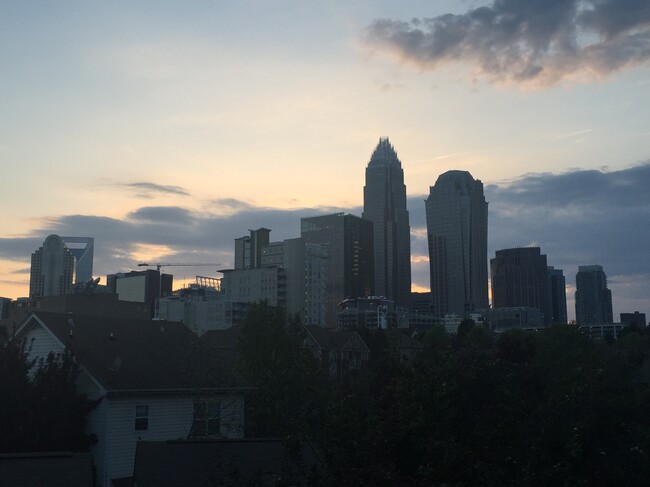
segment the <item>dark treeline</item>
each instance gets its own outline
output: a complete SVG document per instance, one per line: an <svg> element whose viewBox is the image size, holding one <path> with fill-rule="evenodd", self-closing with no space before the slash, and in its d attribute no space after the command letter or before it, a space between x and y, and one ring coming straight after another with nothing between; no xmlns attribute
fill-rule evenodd
<svg viewBox="0 0 650 487"><path fill-rule="evenodd" d="M242 330L239 368L248 381L259 388L249 398L245 425L249 436L285 438L297 446L308 440L317 445L322 459L317 485L357 486L504 485L646 485L650 474L650 370L645 363L650 345L650 334L644 330L632 330L612 343L591 340L571 326L555 326L538 333L514 331L497 335L465 321L456 337L448 335L443 328L433 328L423 339L425 349L409 364L400 358L390 331L359 330L372 352L368 366L337 386L331 382L309 352L301 349L300 327L294 322L287 325L282 313L262 303L253 307Z"/></svg>
<svg viewBox="0 0 650 487"><path fill-rule="evenodd" d="M287 320L281 311L264 303L252 305L241 332L238 364L239 380L256 387L246 400L246 437L283 438L298 459L306 444L314 448L320 460L316 472L306 469L294 477L286 476L276 485L293 485L306 479L318 486L340 486L591 485L647 485L650 477L650 332L631 329L614 342L592 341L572 326L555 326L538 333L514 331L497 335L465 321L456 336L450 336L441 328L434 328L423 337L424 350L410 363L401 358L396 346L396 331L358 330L371 350L369 363L362 370L349 372L342 384L333 382L326 371L302 345L304 328L295 320ZM69 353L36 362L28 359L24 343L10 342L0 346L0 452L67 450L84 451L95 441L85 430L88 413L95 405L75 390L78 366ZM220 360L197 342L206 369L217 371Z"/></svg>

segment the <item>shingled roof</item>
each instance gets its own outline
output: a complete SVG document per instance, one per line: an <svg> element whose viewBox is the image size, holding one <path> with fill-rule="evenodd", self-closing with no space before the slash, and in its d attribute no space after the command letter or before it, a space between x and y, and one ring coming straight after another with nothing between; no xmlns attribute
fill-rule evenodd
<svg viewBox="0 0 650 487"><path fill-rule="evenodd" d="M43 325L72 352L85 369L109 392L160 391L172 392L176 390L199 389L231 389L237 386L233 366L214 351L208 352L195 334L184 325L176 322L70 315L62 313L37 312L29 316L21 326L18 335L24 334L36 323Z"/></svg>
<svg viewBox="0 0 650 487"><path fill-rule="evenodd" d="M53 487L88 487L93 485L92 457L90 453L54 452L46 452L44 453L26 453L0 454L0 485L16 487L30 487L34 486Z"/></svg>
<svg viewBox="0 0 650 487"><path fill-rule="evenodd" d="M245 439L247 440L155 441L138 441L134 473L134 484L144 487L184 486L188 487L209 485L234 486L248 485L275 486L281 478L289 485L312 485L306 478L317 473L319 465L313 444L305 442L296 457L290 455L285 442L275 439Z"/></svg>
<svg viewBox="0 0 650 487"><path fill-rule="evenodd" d="M308 325L304 327L310 335L321 348L333 350L342 350L352 341L354 341L355 337L358 337L359 342L361 342L366 350L369 350L361 338L356 331L335 331L316 325Z"/></svg>

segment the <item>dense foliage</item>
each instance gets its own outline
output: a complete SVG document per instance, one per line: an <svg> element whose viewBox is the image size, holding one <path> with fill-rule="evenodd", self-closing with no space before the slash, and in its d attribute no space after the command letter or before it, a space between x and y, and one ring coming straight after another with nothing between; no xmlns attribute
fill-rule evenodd
<svg viewBox="0 0 650 487"><path fill-rule="evenodd" d="M364 330L360 332L371 350L370 364L353 380L338 385L313 372L313 363L300 350L300 339L271 308L255 308L241 343L242 359L251 380L261 387L258 400L251 403L252 433L257 436L289 436L314 439L321 447L325 474L321 475L321 484L341 486L456 485L646 485L650 474L650 372L647 361L650 348L650 333L634 330L613 343L590 340L574 327L556 326L539 333L514 331L497 335L466 322L454 337L437 327L423 337L424 350L414 362L406 363L400 357L389 332ZM267 329L261 323L272 323Z"/></svg>
<svg viewBox="0 0 650 487"><path fill-rule="evenodd" d="M283 311L262 302L251 307L243 324L240 343L239 369L245 381L256 389L246 402L247 406L245 423L247 436L285 438L292 441L299 441L317 435L324 422L322 405L326 403L327 386L324 375L309 352L301 348L301 329L293 320L288 322Z"/></svg>
<svg viewBox="0 0 650 487"><path fill-rule="evenodd" d="M94 435L87 435L85 430L88 414L96 404L84 396L77 394L75 383L79 373L79 368L72 356L68 353L57 355L51 353L45 359L29 360L24 343L13 341L0 345L0 452L86 451L95 441Z"/></svg>

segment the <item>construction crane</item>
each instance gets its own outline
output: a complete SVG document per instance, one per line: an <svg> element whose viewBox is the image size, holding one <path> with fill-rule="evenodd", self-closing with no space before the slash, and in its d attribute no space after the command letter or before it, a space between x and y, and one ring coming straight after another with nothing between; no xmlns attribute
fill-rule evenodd
<svg viewBox="0 0 650 487"><path fill-rule="evenodd" d="M136 265L139 267L155 267L159 273L162 267L171 267L186 266L190 267L207 266L219 266L222 264L216 263L156 263L152 264L148 263L140 263Z"/></svg>

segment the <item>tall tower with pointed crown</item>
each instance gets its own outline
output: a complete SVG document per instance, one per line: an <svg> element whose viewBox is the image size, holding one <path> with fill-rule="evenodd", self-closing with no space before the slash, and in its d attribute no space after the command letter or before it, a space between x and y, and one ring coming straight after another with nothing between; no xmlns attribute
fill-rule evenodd
<svg viewBox="0 0 650 487"><path fill-rule="evenodd" d="M410 235L409 214L407 208L403 169L395 151L387 138L381 138L373 153L366 169L366 183L364 189L364 208L362 217L373 222L374 230L375 293L379 296L384 296L402 306L408 306L410 302L411 284Z"/></svg>

